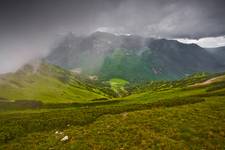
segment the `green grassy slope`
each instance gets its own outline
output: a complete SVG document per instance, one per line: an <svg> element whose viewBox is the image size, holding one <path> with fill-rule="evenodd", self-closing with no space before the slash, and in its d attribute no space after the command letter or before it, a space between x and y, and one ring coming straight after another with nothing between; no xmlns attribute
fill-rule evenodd
<svg viewBox="0 0 225 150"><path fill-rule="evenodd" d="M105 95L99 90L79 80L75 75L68 71L62 69L58 67L51 65L44 64L40 64L36 70L30 65L25 66L24 68L20 70L15 73L6 74L0 76L0 97L4 99L15 100L36 100L48 103L55 103L62 102L60 103L73 102L82 102L87 101L92 99L101 98Z"/></svg>
<svg viewBox="0 0 225 150"><path fill-rule="evenodd" d="M110 85L112 90L114 91L121 97L128 94L125 88L126 85L130 83L129 82L125 80L117 78L113 78L108 81Z"/></svg>
<svg viewBox="0 0 225 150"><path fill-rule="evenodd" d="M198 73L180 80L176 81L158 81L137 85L128 89L131 94L132 92L132 94L128 96L123 98L124 100L128 100L128 102L137 103L146 103L159 100L169 99L176 98L185 97L189 96L189 97L203 94L203 95L208 93L209 95L209 89L218 87L219 88L217 89L222 88L223 90L224 78L220 78L224 76L223 74L214 74L210 75L203 73ZM200 86L201 84L198 86L191 86L194 85L198 85L199 83L203 83L211 80L216 81L217 77L222 79L218 82L213 82L208 85L204 85ZM213 91L216 92L218 91Z"/></svg>
<svg viewBox="0 0 225 150"><path fill-rule="evenodd" d="M66 105L52 109L47 108L38 110L29 110L0 112L0 149L174 149L225 149L225 130L224 126L225 122L225 75L217 75L212 77L204 76L192 77L188 79L177 81L176 86L167 84L170 88L164 88L163 84L151 87L152 86L145 87L143 93L139 91L135 94L130 96L113 100L104 100L100 103L95 101L89 102L85 105L80 105L70 106ZM65 136L69 136L69 140L64 142L59 141ZM55 131L63 133L58 135Z"/></svg>
<svg viewBox="0 0 225 150"><path fill-rule="evenodd" d="M72 139L67 143L60 143L59 145L69 149L69 148L82 149L144 149L208 149L224 149L225 129L224 122L225 124L225 103L224 98L210 98L205 102L189 105L167 108L162 108L130 112L126 112L116 115L107 115L97 119L94 123L88 126L78 127L72 127L64 131ZM53 140L54 139L51 135L49 138Z"/></svg>
<svg viewBox="0 0 225 150"><path fill-rule="evenodd" d="M105 58L98 75L102 80L109 80L112 78L119 78L132 82L139 82L143 81L156 79L154 76L154 75L148 67L146 63L141 59L142 58L133 52L133 51L125 49L114 49L112 53L108 54L106 58Z"/></svg>

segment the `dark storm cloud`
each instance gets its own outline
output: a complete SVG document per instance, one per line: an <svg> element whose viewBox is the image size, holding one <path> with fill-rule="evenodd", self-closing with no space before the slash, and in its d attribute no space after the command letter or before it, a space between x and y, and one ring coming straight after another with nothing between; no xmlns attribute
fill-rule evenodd
<svg viewBox="0 0 225 150"><path fill-rule="evenodd" d="M128 32L145 35L172 38L199 38L209 36L217 36L225 34L225 8L225 0L153 0L155 1L145 0L136 1L134 0L128 0L122 2L120 6L116 10L112 20L108 20L109 24L119 25L125 28L126 31Z"/></svg>
<svg viewBox="0 0 225 150"><path fill-rule="evenodd" d="M97 29L102 29L113 32L137 34L145 36L172 38L194 38L211 37L225 35L225 0L0 0L0 72L6 72L15 68L30 59L39 56L45 55L49 50L52 43L57 37L57 35L72 31L78 34L87 34L96 30Z"/></svg>
<svg viewBox="0 0 225 150"><path fill-rule="evenodd" d="M44 33L48 32L67 31L86 33L91 31L99 27L105 26L122 30L125 32L148 35L153 35L164 37L194 37L201 38L199 37L224 35L225 31L225 8L225 0L144 0L0 0L0 30L1 36L6 36L18 34L21 35L26 35L31 33L40 34L40 36Z"/></svg>
<svg viewBox="0 0 225 150"><path fill-rule="evenodd" d="M1 32L6 33L10 32L13 33L21 33L25 34L31 32L39 32L48 31L56 28L56 29L60 27L65 28L68 26L72 27L79 29L87 27L94 23L100 13L104 13L104 11L109 11L114 8L117 4L116 0L112 3L108 0L79 0L81 1L73 0L9 0L5 1L0 1Z"/></svg>

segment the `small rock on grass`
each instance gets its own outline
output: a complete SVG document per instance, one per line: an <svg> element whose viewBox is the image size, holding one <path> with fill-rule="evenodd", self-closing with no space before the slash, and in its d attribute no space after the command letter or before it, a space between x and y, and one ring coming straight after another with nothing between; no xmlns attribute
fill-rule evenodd
<svg viewBox="0 0 225 150"><path fill-rule="evenodd" d="M69 140L69 137L68 136L64 136L60 141L64 142L65 141Z"/></svg>

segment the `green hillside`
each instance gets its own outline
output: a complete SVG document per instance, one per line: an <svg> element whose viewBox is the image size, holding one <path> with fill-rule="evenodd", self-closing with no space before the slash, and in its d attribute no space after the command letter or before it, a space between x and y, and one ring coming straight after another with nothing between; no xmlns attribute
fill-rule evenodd
<svg viewBox="0 0 225 150"><path fill-rule="evenodd" d="M203 73L200 73L178 81L168 82L152 82L140 85L136 88L128 88L130 95L126 97L113 99L110 100L101 98L93 101L82 101L82 103L49 104L44 107L39 109L9 110L0 112L0 149L96 149L176 149L224 149L225 131L225 74L208 75ZM111 82L125 84L125 81L118 79L112 79ZM64 141L61 140L68 135L68 140ZM81 83L79 86L85 88Z"/></svg>
<svg viewBox="0 0 225 150"><path fill-rule="evenodd" d="M118 96L122 97L123 96L128 95L128 93L126 89L125 88L126 85L130 83L129 82L125 80L117 78L113 78L108 81L110 85L112 90L115 91L116 94L117 92Z"/></svg>
<svg viewBox="0 0 225 150"><path fill-rule="evenodd" d="M81 80L72 73L56 66L44 64L40 64L40 66L36 66L39 68L35 68L31 65L26 65L21 69L14 73L5 74L0 76L0 95L1 99L16 100L30 100L41 101L47 103L54 103L79 102L83 102L88 101L94 99L105 97L103 93L98 89L81 81Z"/></svg>
<svg viewBox="0 0 225 150"><path fill-rule="evenodd" d="M126 49L116 49L106 57L101 68L99 72L99 75L100 79L105 80L109 80L112 78L120 78L133 82L141 82L140 78L141 79L145 81L148 80L154 80L155 78L153 75L153 74L147 65L138 55L133 52Z"/></svg>

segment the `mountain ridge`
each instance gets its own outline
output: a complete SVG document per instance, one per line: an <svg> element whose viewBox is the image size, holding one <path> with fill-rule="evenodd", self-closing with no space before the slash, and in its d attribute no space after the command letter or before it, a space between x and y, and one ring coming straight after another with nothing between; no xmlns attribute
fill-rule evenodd
<svg viewBox="0 0 225 150"><path fill-rule="evenodd" d="M218 56L211 53L205 49L195 44L185 44L174 40L147 38L136 35L118 35L102 32L96 32L88 36L79 37L74 35L71 33L63 39L56 49L52 51L46 59L50 63L55 64L67 69L71 69L80 68L84 74L97 75L104 80L109 80L114 77L114 73L119 75L115 78L119 77L129 81L148 80L175 80L196 72L209 72L213 73L217 72L224 71L225 65L221 59L217 59ZM119 48L124 54L122 63L118 63L117 59L111 57ZM136 64L129 60L132 55L135 61L135 59L140 60L140 62ZM139 68L148 68L139 72L143 75L137 75ZM106 65L110 61L112 65ZM107 72L111 71L111 75ZM127 68L129 65L130 69Z"/></svg>

